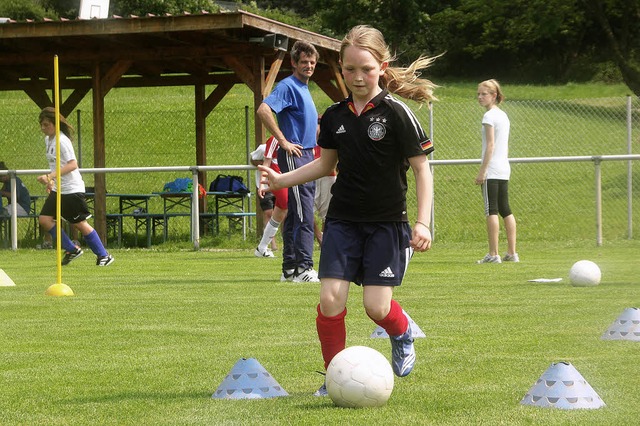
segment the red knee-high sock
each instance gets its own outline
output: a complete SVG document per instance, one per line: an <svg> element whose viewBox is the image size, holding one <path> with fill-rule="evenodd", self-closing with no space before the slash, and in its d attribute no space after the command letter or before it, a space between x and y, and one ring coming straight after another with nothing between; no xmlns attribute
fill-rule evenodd
<svg viewBox="0 0 640 426"><path fill-rule="evenodd" d="M342 313L332 317L327 317L322 314L318 304L316 323L318 336L320 341L322 354L325 368L326 369L334 356L345 348L346 344L346 336L345 317L347 313L346 307Z"/></svg>
<svg viewBox="0 0 640 426"><path fill-rule="evenodd" d="M398 336L404 334L408 328L408 320L401 307L395 300L391 300L389 313L384 319L380 320L371 319L385 330L389 336Z"/></svg>

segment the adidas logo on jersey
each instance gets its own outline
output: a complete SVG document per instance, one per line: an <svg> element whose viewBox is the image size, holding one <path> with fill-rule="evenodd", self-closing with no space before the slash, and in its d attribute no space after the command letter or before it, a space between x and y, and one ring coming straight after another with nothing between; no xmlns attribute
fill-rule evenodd
<svg viewBox="0 0 640 426"><path fill-rule="evenodd" d="M346 133L346 131L343 125L342 124L336 132L336 134L341 134Z"/></svg>
<svg viewBox="0 0 640 426"><path fill-rule="evenodd" d="M391 278L395 277L395 276L390 267L388 267L382 271L379 275L380 277L387 278Z"/></svg>

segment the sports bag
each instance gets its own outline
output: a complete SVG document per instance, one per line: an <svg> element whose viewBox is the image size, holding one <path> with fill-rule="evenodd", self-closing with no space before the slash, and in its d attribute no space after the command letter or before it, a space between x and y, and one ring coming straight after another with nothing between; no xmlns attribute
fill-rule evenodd
<svg viewBox="0 0 640 426"><path fill-rule="evenodd" d="M223 175L219 175L211 182L209 190L212 192L229 192L248 193L250 192L243 182L243 178L239 176L227 175Z"/></svg>

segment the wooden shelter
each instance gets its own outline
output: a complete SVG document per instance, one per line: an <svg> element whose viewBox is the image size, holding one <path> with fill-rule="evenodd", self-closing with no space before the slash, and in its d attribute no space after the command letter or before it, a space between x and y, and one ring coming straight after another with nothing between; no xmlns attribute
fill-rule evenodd
<svg viewBox="0 0 640 426"><path fill-rule="evenodd" d="M206 165L206 118L235 84L246 84L253 92L254 112L279 79L290 75L288 51L296 40L304 40L314 45L320 53L320 60L312 79L333 101L343 99L347 92L338 67L340 41L243 11L226 13L182 15L178 16L115 17L106 19L23 22L6 21L0 24L0 90L23 91L41 108L53 105L53 56L59 56L60 89L70 94L59 101L62 114L68 116L86 95L92 93L94 168L106 167L105 148L104 99L111 89L117 87L193 86L195 91L195 105L196 165ZM101 237L106 240L105 174L95 174L95 226ZM264 140L265 130L257 116L255 123L256 146Z"/></svg>

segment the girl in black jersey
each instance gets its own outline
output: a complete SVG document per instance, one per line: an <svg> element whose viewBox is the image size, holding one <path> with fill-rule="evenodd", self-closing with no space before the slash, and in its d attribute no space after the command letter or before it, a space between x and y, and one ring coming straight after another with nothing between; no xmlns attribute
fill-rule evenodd
<svg viewBox="0 0 640 426"><path fill-rule="evenodd" d="M392 346L392 367L396 375L405 376L411 372L415 361L412 332L408 319L401 306L393 298L393 288L400 285L409 260L414 251L425 251L431 248L430 215L433 195L432 176L427 156L434 148L411 109L389 92L424 104L433 99L432 91L436 86L428 80L418 77L418 71L429 66L434 59L421 57L407 68L391 67L392 57L381 33L370 26L357 26L341 41L340 62L345 83L351 93L348 98L329 107L322 117L318 142L323 152L317 160L292 172L279 175L263 167L259 167L271 189L277 189L315 180L337 167L338 173L326 219L319 269L321 287L316 322L325 368L336 354L346 347L345 315L350 281L363 286L363 302L366 314L389 334ZM417 209L413 228L409 225L406 204L407 181L406 173L411 167L416 183ZM315 395L327 395L324 384Z"/></svg>

